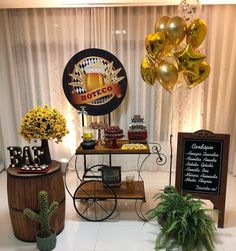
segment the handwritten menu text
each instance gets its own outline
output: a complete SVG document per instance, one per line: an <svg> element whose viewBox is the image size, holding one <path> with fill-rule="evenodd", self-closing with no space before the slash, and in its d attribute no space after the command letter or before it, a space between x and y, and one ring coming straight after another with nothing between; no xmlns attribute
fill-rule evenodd
<svg viewBox="0 0 236 251"><path fill-rule="evenodd" d="M220 194L220 182L222 151L222 141L191 140L184 140L183 162L184 164L182 180L182 190L187 191L205 193Z"/></svg>

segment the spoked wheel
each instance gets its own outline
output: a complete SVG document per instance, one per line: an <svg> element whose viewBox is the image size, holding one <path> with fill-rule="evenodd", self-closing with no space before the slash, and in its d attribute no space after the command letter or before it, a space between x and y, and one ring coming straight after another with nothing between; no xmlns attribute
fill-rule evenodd
<svg viewBox="0 0 236 251"><path fill-rule="evenodd" d="M101 164L97 164L99 165L94 165L89 168L87 168L83 175L82 180L90 179L97 180L101 180L101 178L102 178L100 169L104 167L109 167L109 166Z"/></svg>
<svg viewBox="0 0 236 251"><path fill-rule="evenodd" d="M78 214L83 218L89 221L93 221L94 222L106 220L108 218L112 215L116 208L117 202L116 194L112 188L108 185L103 183L102 181L96 180L91 180L87 181L84 181L79 185L74 194L73 200L74 206Z"/></svg>

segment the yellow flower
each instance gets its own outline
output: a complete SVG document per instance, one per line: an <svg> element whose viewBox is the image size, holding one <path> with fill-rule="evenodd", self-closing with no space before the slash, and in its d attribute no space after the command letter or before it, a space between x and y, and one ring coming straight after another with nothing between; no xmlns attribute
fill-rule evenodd
<svg viewBox="0 0 236 251"><path fill-rule="evenodd" d="M66 121L64 117L54 108L52 109L46 105L43 107L37 106L37 107L28 111L23 118L20 127L19 134L24 137L28 142L32 139L55 139L57 143L62 141L62 139L68 132L66 125Z"/></svg>

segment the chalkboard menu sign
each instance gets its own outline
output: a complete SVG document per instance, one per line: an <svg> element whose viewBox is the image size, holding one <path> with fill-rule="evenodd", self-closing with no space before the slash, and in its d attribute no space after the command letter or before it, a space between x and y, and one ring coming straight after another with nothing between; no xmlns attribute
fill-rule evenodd
<svg viewBox="0 0 236 251"><path fill-rule="evenodd" d="M205 193L220 194L220 181L222 165L223 142L215 140L207 140L209 141L198 139L200 140L190 139L184 139L183 163L182 182L182 191L200 192Z"/></svg>
<svg viewBox="0 0 236 251"><path fill-rule="evenodd" d="M191 194L195 197L210 200L213 204L215 209L219 210L218 226L223 228L224 224L225 201L226 193L227 175L228 165L229 143L230 135L226 134L215 134L206 130L201 130L194 133L178 133L177 155L176 170L176 189L183 194Z"/></svg>

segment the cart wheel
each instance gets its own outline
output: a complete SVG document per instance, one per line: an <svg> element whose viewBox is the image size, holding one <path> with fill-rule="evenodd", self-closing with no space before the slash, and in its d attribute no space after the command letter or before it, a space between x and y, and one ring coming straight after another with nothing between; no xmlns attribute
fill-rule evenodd
<svg viewBox="0 0 236 251"><path fill-rule="evenodd" d="M90 179L95 180L101 180L102 178L101 174L101 170L100 169L104 167L109 167L109 166L101 164L96 164L98 165L94 165L89 168L87 168L83 175L82 180L92 180Z"/></svg>
<svg viewBox="0 0 236 251"><path fill-rule="evenodd" d="M91 180L87 181L84 181L79 185L74 194L73 200L74 206L78 214L83 218L89 221L93 221L94 222L106 220L108 218L112 215L116 208L117 202L116 194L112 188L108 185L98 180Z"/></svg>

